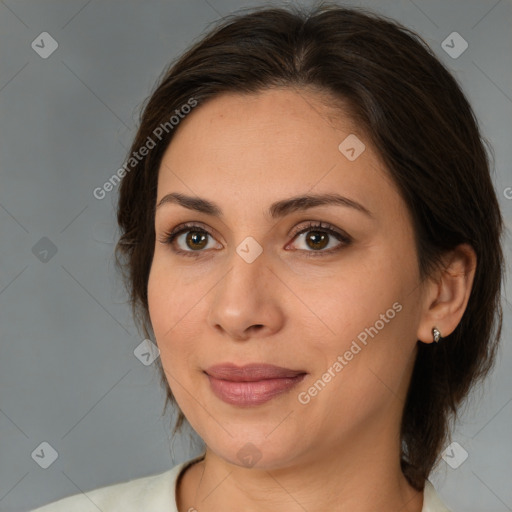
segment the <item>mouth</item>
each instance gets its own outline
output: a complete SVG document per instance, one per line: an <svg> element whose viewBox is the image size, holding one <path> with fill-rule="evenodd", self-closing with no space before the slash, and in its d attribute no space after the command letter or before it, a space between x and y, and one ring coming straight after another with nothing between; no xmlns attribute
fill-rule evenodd
<svg viewBox="0 0 512 512"><path fill-rule="evenodd" d="M219 398L228 404L242 406L254 406L263 404L280 395L289 391L304 379L307 373L303 370L294 370L267 364L251 364L239 367L231 363L226 363L210 367L204 372L208 378L212 392Z"/></svg>

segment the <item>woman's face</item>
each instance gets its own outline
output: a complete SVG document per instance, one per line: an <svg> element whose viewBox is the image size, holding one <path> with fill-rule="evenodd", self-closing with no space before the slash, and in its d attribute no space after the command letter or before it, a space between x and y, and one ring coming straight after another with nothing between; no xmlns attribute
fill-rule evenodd
<svg viewBox="0 0 512 512"><path fill-rule="evenodd" d="M269 468L308 462L343 451L366 449L373 453L387 442L397 449L399 424L415 355L420 318L421 290L411 220L405 205L369 143L349 119L325 106L313 92L276 89L255 95L224 94L196 108L182 122L161 163L158 180L157 204L170 193L190 197L185 203L169 198L155 210L156 245L148 285L150 315L166 377L178 404L194 429L214 453L233 464ZM273 365L289 370L273 372L265 367L245 371L239 367L256 364ZM163 243L167 233L182 230L171 243ZM322 201L328 196L346 198L330 203ZM303 195L320 198L289 202ZM227 365L215 373L216 365Z"/></svg>

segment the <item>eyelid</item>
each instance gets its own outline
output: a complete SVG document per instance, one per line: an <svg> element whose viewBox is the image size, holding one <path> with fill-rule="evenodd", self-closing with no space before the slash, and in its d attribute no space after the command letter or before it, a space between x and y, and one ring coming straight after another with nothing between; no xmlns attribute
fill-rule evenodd
<svg viewBox="0 0 512 512"><path fill-rule="evenodd" d="M307 223L306 225L302 224L293 229L289 235L294 238L299 235L305 232L312 231L316 229L320 231L330 231L338 235L341 240L347 242L352 241L352 237L342 230L328 223L321 221L304 221Z"/></svg>
<svg viewBox="0 0 512 512"><path fill-rule="evenodd" d="M185 232L192 231L205 232L209 236L216 239L216 231L209 227L205 224L199 221L192 221L179 224L174 228L169 231L165 231L159 239L158 237L159 242L165 245L174 245L175 239L183 233ZM205 252L203 251L185 251L178 249L172 249L177 253L193 253Z"/></svg>
<svg viewBox="0 0 512 512"><path fill-rule="evenodd" d="M328 223L314 220L302 222L291 231L288 236L292 238L291 244L300 235L307 232L317 230L321 232L327 232L328 236L333 236L340 242L340 246L326 250L310 251L295 249L304 253L308 256L319 256L331 254L339 250L344 246L350 245L354 239L344 231ZM209 237L216 238L212 232L216 232L200 221L193 221L180 224L171 230L163 234L162 238L158 238L160 243L173 246L177 237L183 233L195 230L199 232L205 232ZM208 252L203 250L196 251L188 250L184 250L173 248L172 250L177 254L181 254L189 256L194 256L198 257L201 253ZM286 247L291 245L287 243Z"/></svg>
<svg viewBox="0 0 512 512"><path fill-rule="evenodd" d="M205 224L199 221L192 221L188 222L182 223L178 225L170 231L165 231L162 238L158 241L165 243L169 238L174 237L180 234L185 231L191 231L195 229L198 231L204 231L209 235L213 237L217 232Z"/></svg>

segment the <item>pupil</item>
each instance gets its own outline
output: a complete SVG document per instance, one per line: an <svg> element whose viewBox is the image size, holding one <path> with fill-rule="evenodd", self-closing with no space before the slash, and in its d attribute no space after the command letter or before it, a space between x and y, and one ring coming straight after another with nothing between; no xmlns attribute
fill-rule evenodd
<svg viewBox="0 0 512 512"><path fill-rule="evenodd" d="M187 236L187 243L191 242L197 247L190 247L195 250L203 248L205 246L206 238L206 234L198 232L190 232ZM311 232L310 236L306 239L312 243L311 247L316 249L325 247L325 242L327 238L326 234L321 232Z"/></svg>
<svg viewBox="0 0 512 512"><path fill-rule="evenodd" d="M310 232L313 234L307 239L312 241L313 239L313 248L322 248L326 245L321 242L325 242L327 238L326 234L321 232ZM314 238L317 240L314 240Z"/></svg>
<svg viewBox="0 0 512 512"><path fill-rule="evenodd" d="M193 244L196 244L196 247L190 247L193 249L202 248L206 245L205 244L197 245L197 242L205 242L206 240L206 234L192 231L187 236L187 243L191 241L192 241Z"/></svg>

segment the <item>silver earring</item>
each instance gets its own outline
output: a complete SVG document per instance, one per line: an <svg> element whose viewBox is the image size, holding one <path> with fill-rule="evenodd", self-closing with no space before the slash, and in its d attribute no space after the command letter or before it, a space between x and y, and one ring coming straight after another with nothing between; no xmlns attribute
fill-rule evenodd
<svg viewBox="0 0 512 512"><path fill-rule="evenodd" d="M438 343L441 337L441 334L439 330L435 327L432 329L433 339L434 337L434 342Z"/></svg>

